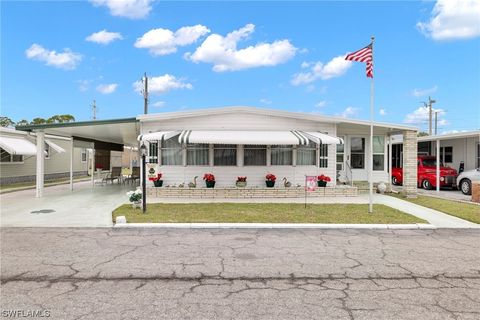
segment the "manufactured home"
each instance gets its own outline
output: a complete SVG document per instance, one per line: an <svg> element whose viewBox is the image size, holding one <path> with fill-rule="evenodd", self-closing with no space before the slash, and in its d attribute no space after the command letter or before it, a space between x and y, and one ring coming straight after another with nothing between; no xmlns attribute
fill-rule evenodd
<svg viewBox="0 0 480 320"><path fill-rule="evenodd" d="M314 114L248 107L226 107L220 108L141 115L135 118L56 124L22 126L18 129L43 135L52 134L105 146L104 150L119 150L125 146L137 148L144 143L148 150L147 160L150 168L163 174L164 186L176 186L191 182L197 177L201 178L207 172L216 176L216 187L233 187L238 176L246 176L250 187L265 187L265 175L269 173L276 175L278 180L285 178L294 185L303 185L306 175L326 175L332 179L327 186L334 187L341 184L350 184L355 181L367 181L369 166L373 167L373 182L389 182L389 140L392 135L401 134L405 137L406 145L403 161L406 165L407 180L404 186L408 193L416 193L416 182L417 128L409 126L377 122L373 122L373 144L370 144L370 122ZM369 156L372 148L373 158ZM199 181L198 186L205 186Z"/></svg>

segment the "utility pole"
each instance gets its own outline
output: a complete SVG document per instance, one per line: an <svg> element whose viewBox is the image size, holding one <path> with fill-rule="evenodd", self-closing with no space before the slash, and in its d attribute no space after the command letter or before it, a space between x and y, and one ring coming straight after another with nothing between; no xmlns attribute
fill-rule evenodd
<svg viewBox="0 0 480 320"><path fill-rule="evenodd" d="M92 109L92 119L95 120L96 120L96 115L97 109L96 104L96 100L93 100L93 104L91 105Z"/></svg>
<svg viewBox="0 0 480 320"><path fill-rule="evenodd" d="M146 72L145 72L143 81L145 86L144 89L143 93L144 95L144 114L148 114L148 78Z"/></svg>
<svg viewBox="0 0 480 320"><path fill-rule="evenodd" d="M429 110L429 135L432 135L432 104L437 102L429 96L428 106Z"/></svg>
<svg viewBox="0 0 480 320"><path fill-rule="evenodd" d="M437 135L437 131L438 119L438 111L435 111L435 132L434 130L435 134L436 135Z"/></svg>

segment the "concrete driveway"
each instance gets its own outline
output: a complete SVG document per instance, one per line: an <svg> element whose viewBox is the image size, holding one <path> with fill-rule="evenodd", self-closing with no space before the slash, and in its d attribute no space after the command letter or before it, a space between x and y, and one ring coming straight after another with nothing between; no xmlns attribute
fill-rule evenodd
<svg viewBox="0 0 480 320"><path fill-rule="evenodd" d="M431 196L435 196L440 197L446 199L454 200L471 201L471 196L469 195L464 195L461 191L452 189L442 189L438 192L438 194L436 190L427 190L419 188L417 189L418 193L418 194ZM393 186L393 190L400 191L402 191L402 186Z"/></svg>
<svg viewBox="0 0 480 320"><path fill-rule="evenodd" d="M35 190L27 190L9 193L0 195L0 205L1 211L0 218L0 227L108 227L112 226L111 215L112 210L119 206L119 205L128 201L125 193L134 187L129 186L117 185L98 186L92 187L90 182L81 182L74 184L74 192L69 190L69 185L62 185L45 188L43 198L35 198Z"/></svg>

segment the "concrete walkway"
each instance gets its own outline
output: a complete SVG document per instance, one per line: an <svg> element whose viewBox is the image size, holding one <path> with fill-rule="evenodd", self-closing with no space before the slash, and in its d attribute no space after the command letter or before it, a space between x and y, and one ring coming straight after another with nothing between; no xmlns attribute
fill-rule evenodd
<svg viewBox="0 0 480 320"><path fill-rule="evenodd" d="M439 211L421 206L407 201L390 196L385 195L375 194L374 199L374 203L383 204L394 208L415 216L428 221L431 224L438 228L480 228L480 225L468 221L443 213ZM361 195L365 198L368 198L368 195Z"/></svg>
<svg viewBox="0 0 480 320"><path fill-rule="evenodd" d="M92 189L91 182L80 182L74 184L74 191L69 191L69 185L62 185L50 187L44 190L44 197L40 198L35 198L35 190L28 190L15 192L0 195L0 227L112 227L111 212L119 205L128 201L125 193L133 187L118 185L96 186Z"/></svg>

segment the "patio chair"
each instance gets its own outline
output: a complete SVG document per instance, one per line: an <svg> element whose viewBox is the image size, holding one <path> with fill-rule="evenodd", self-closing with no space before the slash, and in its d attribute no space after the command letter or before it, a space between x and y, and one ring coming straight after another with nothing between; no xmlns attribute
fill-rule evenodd
<svg viewBox="0 0 480 320"><path fill-rule="evenodd" d="M136 180L140 181L140 167L132 167L132 173L130 177L130 182L131 180L134 184L136 181Z"/></svg>
<svg viewBox="0 0 480 320"><path fill-rule="evenodd" d="M117 180L119 184L122 178L121 169L123 168L119 167L112 167L112 171L111 172L105 179L106 182L111 181L113 185L113 181L116 180Z"/></svg>

